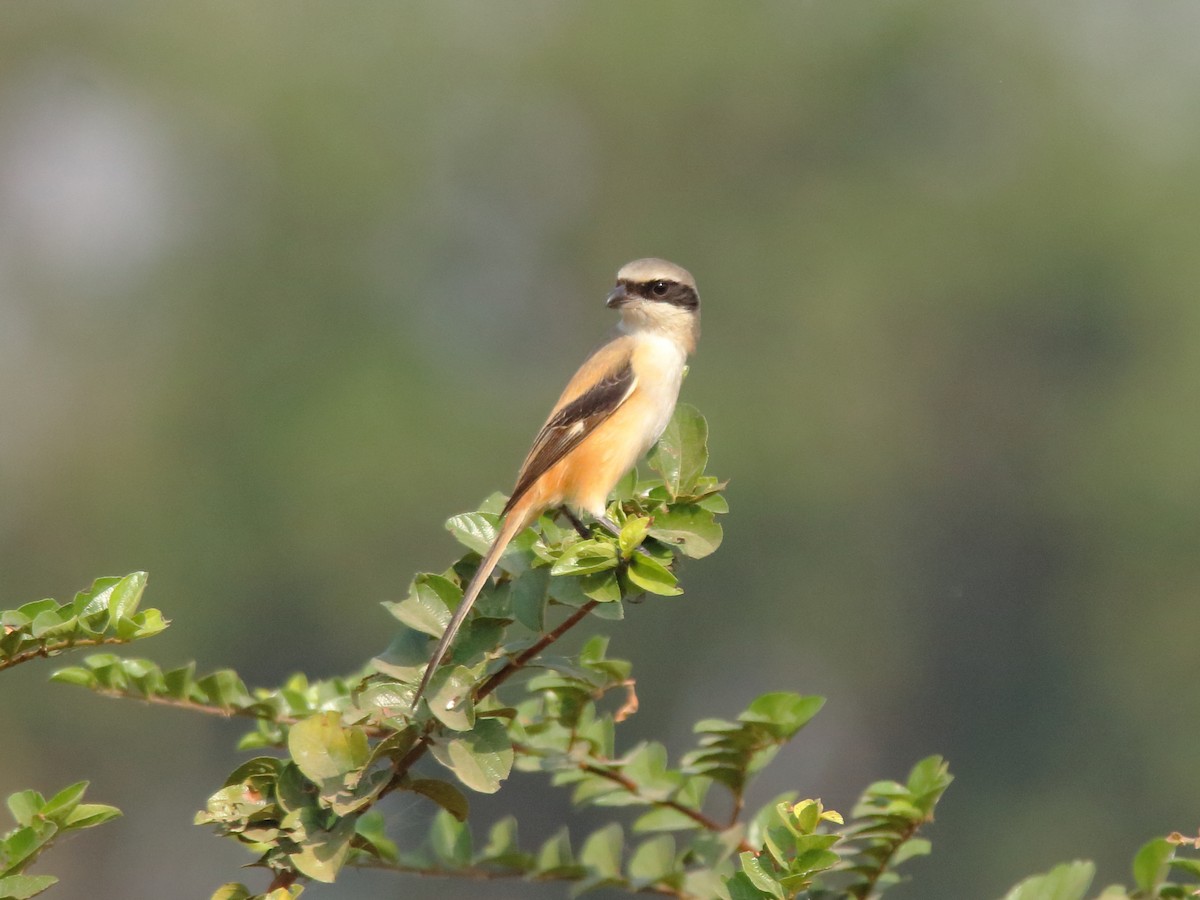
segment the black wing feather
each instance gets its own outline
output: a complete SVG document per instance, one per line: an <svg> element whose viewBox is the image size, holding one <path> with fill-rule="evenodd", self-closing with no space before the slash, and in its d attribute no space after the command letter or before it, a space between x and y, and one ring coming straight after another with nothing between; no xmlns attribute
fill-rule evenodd
<svg viewBox="0 0 1200 900"><path fill-rule="evenodd" d="M566 405L549 419L537 436L518 477L518 481L503 511L505 515L536 480L579 444L622 405L631 393L636 379L631 362L627 361L623 367L605 378Z"/></svg>

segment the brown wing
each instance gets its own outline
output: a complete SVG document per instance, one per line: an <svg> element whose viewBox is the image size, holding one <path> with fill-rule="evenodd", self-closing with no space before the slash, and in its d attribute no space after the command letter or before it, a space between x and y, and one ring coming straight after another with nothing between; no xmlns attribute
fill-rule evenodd
<svg viewBox="0 0 1200 900"><path fill-rule="evenodd" d="M502 513L507 513L536 480L585 439L600 424L614 414L633 392L637 381L630 361L627 357L622 366L604 377L591 388L565 405L552 415L537 436L519 474L517 483Z"/></svg>

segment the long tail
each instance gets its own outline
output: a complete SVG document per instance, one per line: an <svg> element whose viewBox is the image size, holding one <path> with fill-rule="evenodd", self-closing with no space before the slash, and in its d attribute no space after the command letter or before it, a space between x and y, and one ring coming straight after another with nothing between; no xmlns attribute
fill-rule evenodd
<svg viewBox="0 0 1200 900"><path fill-rule="evenodd" d="M413 699L411 707L415 710L433 674L442 662L457 632L460 628L487 580L491 575L511 540L525 528L534 517L529 507L519 503L506 516L499 532L488 552L481 562L468 586L454 615L433 652Z"/></svg>

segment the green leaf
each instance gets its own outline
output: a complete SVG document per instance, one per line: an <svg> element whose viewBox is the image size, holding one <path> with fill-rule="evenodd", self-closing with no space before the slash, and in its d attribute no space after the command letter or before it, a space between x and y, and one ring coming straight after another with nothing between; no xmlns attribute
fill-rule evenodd
<svg viewBox="0 0 1200 900"><path fill-rule="evenodd" d="M932 848L931 842L923 838L912 838L901 845L894 854L890 864L893 868L910 859L930 855Z"/></svg>
<svg viewBox="0 0 1200 900"><path fill-rule="evenodd" d="M540 876L547 878L565 877L582 877L587 871L575 862L571 847L568 829L564 826L542 845L538 852L534 871Z"/></svg>
<svg viewBox="0 0 1200 900"><path fill-rule="evenodd" d="M119 817L123 814L118 808L103 804L79 804L66 817L63 827L69 829L81 829L95 826Z"/></svg>
<svg viewBox="0 0 1200 900"><path fill-rule="evenodd" d="M1078 861L1059 865L1047 873L1030 877L1021 882L1006 894L1004 900L1083 900L1094 874L1094 866L1091 862Z"/></svg>
<svg viewBox="0 0 1200 900"><path fill-rule="evenodd" d="M91 688L95 686L96 680L94 674L87 668L76 666L62 668L51 674L50 679L52 681Z"/></svg>
<svg viewBox="0 0 1200 900"><path fill-rule="evenodd" d="M668 879L676 873L676 852L674 839L669 835L663 834L644 841L638 845L630 859L628 871L635 888L652 885Z"/></svg>
<svg viewBox="0 0 1200 900"><path fill-rule="evenodd" d="M114 576L104 576L94 580L90 588L77 594L71 606L79 615L90 616L100 613L108 613L112 588L122 579ZM43 607L43 609L55 607L54 600L40 602L50 604L50 607ZM35 613L28 611L27 607L22 607L22 611L26 611L32 617L36 617Z"/></svg>
<svg viewBox="0 0 1200 900"><path fill-rule="evenodd" d="M499 516L489 513L474 512L454 516L447 520L446 527L457 541L481 556L486 554L495 540L498 533Z"/></svg>
<svg viewBox="0 0 1200 900"><path fill-rule="evenodd" d="M694 830L702 827L696 820L670 807L655 807L638 818L634 823L632 827L635 832Z"/></svg>
<svg viewBox="0 0 1200 900"><path fill-rule="evenodd" d="M437 741L430 746L435 759L454 773L465 786L482 793L494 793L511 771L514 754L505 726L493 718L477 719L475 727L472 731Z"/></svg>
<svg viewBox="0 0 1200 900"><path fill-rule="evenodd" d="M682 588L678 587L677 580L674 574L658 561L635 553L630 560L626 572L627 576L631 582L641 589L654 594L666 596L675 596L683 593Z"/></svg>
<svg viewBox="0 0 1200 900"><path fill-rule="evenodd" d="M47 610L35 616L30 627L30 632L34 638L47 639L54 637L61 633L68 631L74 627L75 619L69 616L65 618L58 610Z"/></svg>
<svg viewBox="0 0 1200 900"><path fill-rule="evenodd" d="M386 862L396 862L400 856L397 846L388 836L385 829L385 821L383 815L377 811L371 810L358 817L355 826L355 832L359 839L367 845L363 850Z"/></svg>
<svg viewBox="0 0 1200 900"><path fill-rule="evenodd" d="M17 873L27 862L31 860L52 840L59 830L58 826L50 822L40 821L31 826L18 828L6 835L3 842L3 854L2 859L8 873Z"/></svg>
<svg viewBox="0 0 1200 900"><path fill-rule="evenodd" d="M365 733L359 728L345 728L341 725L339 712L328 712L309 717L292 726L288 735L288 750L292 758L307 777L321 787L331 780L340 780L348 773L363 766L370 753Z"/></svg>
<svg viewBox="0 0 1200 900"><path fill-rule="evenodd" d="M370 662L376 672L407 682L416 683L423 673L429 659L428 637L424 634L408 628L398 630L385 651Z"/></svg>
<svg viewBox="0 0 1200 900"><path fill-rule="evenodd" d="M696 408L687 404L678 404L668 425L647 458L647 463L651 469L660 475L672 499L685 493L703 472L708 459L707 444L708 429L707 424Z"/></svg>
<svg viewBox="0 0 1200 900"><path fill-rule="evenodd" d="M510 815L496 822L489 831L488 842L478 856L478 861L525 871L533 865L533 857L521 851L518 843L516 818Z"/></svg>
<svg viewBox="0 0 1200 900"><path fill-rule="evenodd" d="M773 896L771 893L758 889L744 871L740 871L726 881L725 886L729 893L730 900L759 900Z"/></svg>
<svg viewBox="0 0 1200 900"><path fill-rule="evenodd" d="M457 867L469 866L472 856L472 841L469 829L463 821L443 810L437 813L431 828L430 841L435 855L442 861Z"/></svg>
<svg viewBox="0 0 1200 900"><path fill-rule="evenodd" d="M118 637L123 640L129 641L151 637L166 629L171 622L164 618L158 609L147 609L129 618L122 618L117 621L116 632Z"/></svg>
<svg viewBox="0 0 1200 900"><path fill-rule="evenodd" d="M196 686L207 702L228 710L237 709L249 705L253 700L239 676L233 670L217 670L198 680Z"/></svg>
<svg viewBox="0 0 1200 900"><path fill-rule="evenodd" d="M1171 868L1175 869L1188 875L1195 879L1200 879L1200 860L1189 858L1173 858L1170 863Z"/></svg>
<svg viewBox="0 0 1200 900"><path fill-rule="evenodd" d="M643 542L648 534L651 520L645 516L630 516L621 528L618 538L618 542L622 557L628 559Z"/></svg>
<svg viewBox="0 0 1200 900"><path fill-rule="evenodd" d="M618 824L614 823L592 833L584 843L578 860L589 869L591 876L588 883L594 886L607 882L619 881L621 872L621 860L624 842L622 827Z"/></svg>
<svg viewBox="0 0 1200 900"><path fill-rule="evenodd" d="M415 691L413 686L400 681L389 680L385 681L380 680L369 684L356 695L355 706L359 709L377 711L384 715L394 715L398 713L405 713L411 709Z"/></svg>
<svg viewBox="0 0 1200 900"><path fill-rule="evenodd" d="M711 554L719 547L723 538L723 527L715 521L713 513L696 504L679 504L664 512L655 514L649 532L651 537L678 548L689 558L702 558Z"/></svg>
<svg viewBox="0 0 1200 900"><path fill-rule="evenodd" d="M919 761L910 773L907 784L908 791L913 795L915 801L925 815L930 814L937 801L954 778L949 774L948 765L941 756L934 755Z"/></svg>
<svg viewBox="0 0 1200 900"><path fill-rule="evenodd" d="M321 827L316 818L316 811L306 808L299 815L305 826L305 836L296 852L291 853L288 858L298 871L312 879L325 883L333 883L350 850L350 842L355 832L355 815L337 819L328 831Z"/></svg>
<svg viewBox="0 0 1200 900"><path fill-rule="evenodd" d="M529 568L511 583L510 598L513 615L519 623L535 633L544 630L550 576L550 571L544 567Z"/></svg>
<svg viewBox="0 0 1200 900"><path fill-rule="evenodd" d="M764 858L749 852L744 852L739 855L742 871L756 888L770 896L783 900L786 896L783 887L773 873L764 865Z"/></svg>
<svg viewBox="0 0 1200 900"><path fill-rule="evenodd" d="M616 568L618 564L618 550L611 542L601 539L590 539L579 541L567 547L563 553L554 563L550 573L555 576L590 574Z"/></svg>
<svg viewBox="0 0 1200 900"><path fill-rule="evenodd" d="M626 761L623 771L624 776L637 784L639 796L652 800L667 800L680 786L682 779L679 774L668 769L668 761L666 749L660 742L646 742L627 754Z"/></svg>
<svg viewBox="0 0 1200 900"><path fill-rule="evenodd" d="M54 599L45 598L40 600L21 605L16 612L25 620L26 624L30 624L35 617L45 611L58 609L59 605Z"/></svg>
<svg viewBox="0 0 1200 900"><path fill-rule="evenodd" d="M622 598L620 582L615 571L607 571L581 576L577 582L583 594L588 598L606 604L617 604ZM620 610L619 604L613 609Z"/></svg>
<svg viewBox="0 0 1200 900"><path fill-rule="evenodd" d="M717 514L725 514L729 512L729 504L725 497L718 493L713 493L705 496L697 501L697 505L710 512Z"/></svg>
<svg viewBox="0 0 1200 900"><path fill-rule="evenodd" d="M78 805L88 786L88 781L79 781L61 790L45 803L40 811L41 815L61 825L64 817Z"/></svg>
<svg viewBox="0 0 1200 900"><path fill-rule="evenodd" d="M431 684L427 702L430 709L441 722L456 731L470 731L475 725L475 711L471 693L479 673L463 666L455 666L451 668L439 670Z"/></svg>
<svg viewBox="0 0 1200 900"><path fill-rule="evenodd" d="M1139 889L1146 894L1155 895L1161 885L1166 879L1169 867L1175 852L1175 845L1164 838L1156 838L1143 845L1136 854L1132 866L1134 879Z"/></svg>
<svg viewBox="0 0 1200 900"><path fill-rule="evenodd" d="M468 665L479 662L481 658L492 652L503 639L506 626L511 622L511 618L491 618L486 615L486 607L491 604L486 604L481 608L477 608L475 614L468 619L455 639L448 655L457 663Z"/></svg>
<svg viewBox="0 0 1200 900"><path fill-rule="evenodd" d="M19 825L29 826L40 813L45 804L45 800L40 793L32 790L23 790L10 795L7 799L7 805L13 817Z"/></svg>
<svg viewBox="0 0 1200 900"><path fill-rule="evenodd" d="M105 592L108 594L107 604L110 615L113 620L130 617L135 613L139 605L146 586L148 576L146 572L134 572L122 578Z"/></svg>
<svg viewBox="0 0 1200 900"><path fill-rule="evenodd" d="M227 884L212 895L212 900L295 900L304 892L304 886L299 884L274 889L261 894L252 892L241 884Z"/></svg>
<svg viewBox="0 0 1200 900"><path fill-rule="evenodd" d="M451 783L440 779L423 778L411 780L404 785L405 789L421 795L427 797L460 822L465 822L469 811L469 803L466 797Z"/></svg>
<svg viewBox="0 0 1200 900"><path fill-rule="evenodd" d="M18 874L4 877L0 877L0 897L4 900L25 900L43 892L58 882L57 877L46 875L22 875Z"/></svg>
<svg viewBox="0 0 1200 900"><path fill-rule="evenodd" d="M757 723L766 726L769 731L782 737L790 737L807 724L821 709L826 701L824 697L813 695L805 696L789 692L774 692L761 695L753 701L747 709L739 717L740 721Z"/></svg>
<svg viewBox="0 0 1200 900"><path fill-rule="evenodd" d="M383 605L401 622L414 630L439 638L444 632L452 616L452 612L462 600L462 590L450 580L442 576L430 573L421 573L414 578L409 595L405 600L397 602L385 601Z"/></svg>

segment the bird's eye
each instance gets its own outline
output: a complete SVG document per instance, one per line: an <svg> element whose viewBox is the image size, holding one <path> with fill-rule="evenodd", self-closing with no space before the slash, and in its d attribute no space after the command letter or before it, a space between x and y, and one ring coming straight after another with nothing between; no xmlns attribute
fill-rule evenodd
<svg viewBox="0 0 1200 900"><path fill-rule="evenodd" d="M665 281L659 280L651 283L650 288L654 296L659 297L663 297L668 293L669 287L669 283Z"/></svg>

